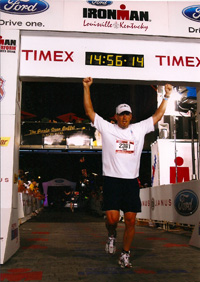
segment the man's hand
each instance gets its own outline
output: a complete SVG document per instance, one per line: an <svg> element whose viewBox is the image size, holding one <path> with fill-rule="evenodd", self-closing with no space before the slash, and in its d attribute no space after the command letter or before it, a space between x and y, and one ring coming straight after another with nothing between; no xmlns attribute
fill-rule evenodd
<svg viewBox="0 0 200 282"><path fill-rule="evenodd" d="M83 79L83 86L86 87L88 86L89 87L92 85L93 81L94 80L90 77L87 77Z"/></svg>
<svg viewBox="0 0 200 282"><path fill-rule="evenodd" d="M165 95L166 97L170 97L171 94L173 89L173 86L169 84L166 84L165 87Z"/></svg>
<svg viewBox="0 0 200 282"><path fill-rule="evenodd" d="M169 84L166 84L165 87L165 93L164 97L165 97L159 107L156 111L152 117L153 117L153 121L154 125L159 121L160 121L164 114L167 106L167 101L171 94L173 89L173 86Z"/></svg>
<svg viewBox="0 0 200 282"><path fill-rule="evenodd" d="M86 115L90 118L91 122L94 123L95 115L90 94L90 86L92 85L93 81L94 80L90 77L87 77L83 79L84 101L84 107Z"/></svg>

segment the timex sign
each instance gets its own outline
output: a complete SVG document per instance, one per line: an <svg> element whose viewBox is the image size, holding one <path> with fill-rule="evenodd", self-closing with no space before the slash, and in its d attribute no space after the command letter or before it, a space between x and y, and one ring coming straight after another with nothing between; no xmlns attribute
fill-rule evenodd
<svg viewBox="0 0 200 282"><path fill-rule="evenodd" d="M22 54L23 52L25 55L25 60L27 61L31 60L36 61L48 61L63 62L69 62L67 61L74 62L73 57L73 55L74 51L54 51L32 50L22 50Z"/></svg>

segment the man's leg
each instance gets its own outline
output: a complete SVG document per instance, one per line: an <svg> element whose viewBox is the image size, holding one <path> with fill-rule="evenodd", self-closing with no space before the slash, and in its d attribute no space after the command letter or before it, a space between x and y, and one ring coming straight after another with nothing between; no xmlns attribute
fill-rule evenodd
<svg viewBox="0 0 200 282"><path fill-rule="evenodd" d="M119 220L119 211L115 210L108 210L110 211L106 211L106 227L108 231L108 240L106 244L106 248L105 249L107 253L114 254L116 250L115 240L116 238L116 232L117 224Z"/></svg>
<svg viewBox="0 0 200 282"><path fill-rule="evenodd" d="M115 210L108 210L110 211L106 211L106 227L108 231L108 235L111 236L116 236L116 230L119 219L119 211Z"/></svg>
<svg viewBox="0 0 200 282"><path fill-rule="evenodd" d="M126 251L130 251L131 246L135 233L135 228L136 216L137 214L133 212L128 212L124 214L125 226L125 228L123 240L123 250Z"/></svg>
<svg viewBox="0 0 200 282"><path fill-rule="evenodd" d="M125 222L125 228L123 240L123 249L120 256L119 261L121 268L131 268L132 266L132 264L130 262L130 250L131 246L135 233L135 229L136 213L131 212L127 212L124 216Z"/></svg>

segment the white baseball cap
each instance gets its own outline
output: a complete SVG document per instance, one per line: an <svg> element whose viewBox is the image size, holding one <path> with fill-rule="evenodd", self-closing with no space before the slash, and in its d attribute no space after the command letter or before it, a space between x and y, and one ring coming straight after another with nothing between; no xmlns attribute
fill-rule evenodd
<svg viewBox="0 0 200 282"><path fill-rule="evenodd" d="M121 104L117 106L116 109L116 114L121 114L121 113L126 111L127 112L133 113L132 112L131 107L127 104Z"/></svg>

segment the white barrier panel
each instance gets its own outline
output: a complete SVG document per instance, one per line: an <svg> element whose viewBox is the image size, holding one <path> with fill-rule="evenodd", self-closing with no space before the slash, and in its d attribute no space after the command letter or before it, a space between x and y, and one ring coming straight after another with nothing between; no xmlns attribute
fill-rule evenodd
<svg viewBox="0 0 200 282"><path fill-rule="evenodd" d="M1 31L1 38L0 45L5 47L5 49L1 49L0 56L1 65L0 74L0 129L1 127L0 136L1 164L0 168L1 182L0 188L1 197L0 201L1 215L0 239L1 259L1 264L8 260L17 250L19 247L18 214L18 190L17 179L18 171L19 147L20 125L20 110L19 103L20 97L17 93L17 76L18 66L19 36L19 32L10 30L6 31Z"/></svg>
<svg viewBox="0 0 200 282"><path fill-rule="evenodd" d="M24 218L25 216L24 210L23 199L23 193L19 193L18 191L18 218L21 219L19 218Z"/></svg>
<svg viewBox="0 0 200 282"><path fill-rule="evenodd" d="M142 212L137 214L137 218L144 219L173 222L191 225L196 225L191 238L190 244L200 248L200 234L199 230L200 216L200 205L199 201L200 197L200 181L189 181L189 182L167 185L160 186L143 189L141 189ZM150 202L150 205L147 204Z"/></svg>
<svg viewBox="0 0 200 282"><path fill-rule="evenodd" d="M143 188L145 189L140 189L140 194L142 209L141 213L138 213L137 216L139 218L146 219L150 219L151 217L151 208L150 210L151 204L151 197L150 192L151 192L150 188Z"/></svg>
<svg viewBox="0 0 200 282"><path fill-rule="evenodd" d="M20 219L24 219L28 216L29 216L35 211L39 211L42 207L43 200L37 198L32 195L27 194L19 192L18 193L18 218Z"/></svg>

